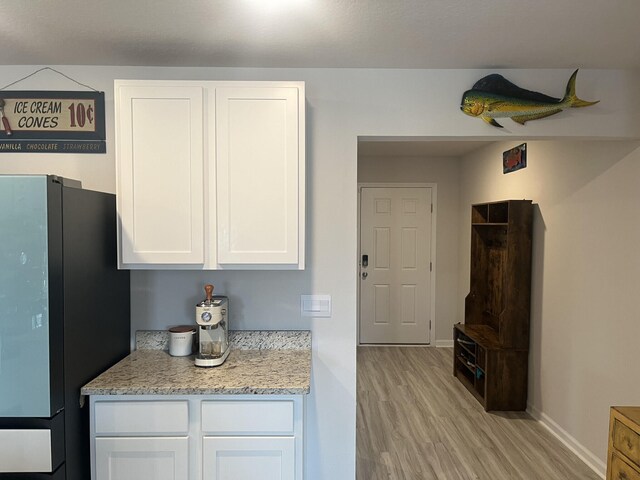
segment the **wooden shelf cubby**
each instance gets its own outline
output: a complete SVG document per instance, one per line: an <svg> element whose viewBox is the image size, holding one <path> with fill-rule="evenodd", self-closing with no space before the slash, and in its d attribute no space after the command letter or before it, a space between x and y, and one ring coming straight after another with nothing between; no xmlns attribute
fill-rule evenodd
<svg viewBox="0 0 640 480"><path fill-rule="evenodd" d="M487 410L525 410L527 397L527 375L528 365L532 235L532 202L528 200L509 200L498 202L472 205L471 232L470 292L465 299L465 323L454 325L454 374Z"/></svg>

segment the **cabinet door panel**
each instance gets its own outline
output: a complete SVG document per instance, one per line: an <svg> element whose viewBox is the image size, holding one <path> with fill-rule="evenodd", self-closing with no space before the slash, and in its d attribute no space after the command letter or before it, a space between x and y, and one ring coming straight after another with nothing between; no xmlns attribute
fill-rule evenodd
<svg viewBox="0 0 640 480"><path fill-rule="evenodd" d="M117 87L117 110L118 204L121 223L121 261L125 264L204 264L203 129L203 93L201 87L171 86L122 86Z"/></svg>
<svg viewBox="0 0 640 480"><path fill-rule="evenodd" d="M298 116L300 97L296 87L217 87L216 92L216 139L218 238L217 264L299 264L299 187L299 163L300 153Z"/></svg>
<svg viewBox="0 0 640 480"><path fill-rule="evenodd" d="M188 480L188 437L173 437L125 438L99 438L95 439L96 476L95 480Z"/></svg>
<svg viewBox="0 0 640 480"><path fill-rule="evenodd" d="M295 480L295 446L294 437L203 437L203 480L254 480L258 478L262 480Z"/></svg>

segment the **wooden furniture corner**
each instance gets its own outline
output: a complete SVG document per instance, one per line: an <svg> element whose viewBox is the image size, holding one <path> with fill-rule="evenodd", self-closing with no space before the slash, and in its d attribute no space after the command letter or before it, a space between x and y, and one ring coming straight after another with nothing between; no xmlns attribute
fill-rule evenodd
<svg viewBox="0 0 640 480"><path fill-rule="evenodd" d="M607 480L640 480L640 407L621 407L613 406L610 411L610 419L607 464Z"/></svg>

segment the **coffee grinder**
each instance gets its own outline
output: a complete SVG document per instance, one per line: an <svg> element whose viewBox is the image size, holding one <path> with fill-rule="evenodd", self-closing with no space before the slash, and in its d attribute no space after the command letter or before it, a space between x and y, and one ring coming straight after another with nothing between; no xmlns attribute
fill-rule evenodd
<svg viewBox="0 0 640 480"><path fill-rule="evenodd" d="M230 353L228 334L228 297L219 295L213 296L214 285L208 284L204 286L206 298L201 302L196 305L196 322L199 327L198 331L199 351L195 358L195 365L202 367L212 367L222 365Z"/></svg>

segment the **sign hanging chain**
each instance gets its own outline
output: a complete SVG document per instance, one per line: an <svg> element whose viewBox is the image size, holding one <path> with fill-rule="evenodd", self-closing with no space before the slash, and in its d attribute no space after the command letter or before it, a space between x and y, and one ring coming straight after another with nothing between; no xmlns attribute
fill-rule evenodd
<svg viewBox="0 0 640 480"><path fill-rule="evenodd" d="M4 90L9 87L14 85L28 78L37 74L42 71L46 70L50 70L74 82L79 85L94 91L99 93L99 91L92 87L88 85L84 84L61 72L53 68L49 67L44 67L35 71L28 75L0 88L0 90Z"/></svg>

